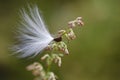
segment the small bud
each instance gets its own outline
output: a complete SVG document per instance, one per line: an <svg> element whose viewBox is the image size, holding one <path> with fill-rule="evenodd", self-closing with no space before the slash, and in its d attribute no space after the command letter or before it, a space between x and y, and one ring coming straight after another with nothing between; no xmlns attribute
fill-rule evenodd
<svg viewBox="0 0 120 80"><path fill-rule="evenodd" d="M72 29L69 29L67 36L68 40L72 40L76 38L75 34Z"/></svg>
<svg viewBox="0 0 120 80"><path fill-rule="evenodd" d="M76 20L82 20L82 17L77 17Z"/></svg>
<svg viewBox="0 0 120 80"><path fill-rule="evenodd" d="M76 37L74 34L70 33L68 35L69 39L68 37L69 40L74 40Z"/></svg>
<svg viewBox="0 0 120 80"><path fill-rule="evenodd" d="M42 58L41 56L41 60L45 60L46 58L51 57L47 54L45 54Z"/></svg>
<svg viewBox="0 0 120 80"><path fill-rule="evenodd" d="M82 26L84 26L84 22L82 21L82 17L77 17L75 21L77 24L77 25Z"/></svg>
<svg viewBox="0 0 120 80"><path fill-rule="evenodd" d="M40 76L41 74L42 72L43 74L43 68L41 64L37 62L34 62L34 63L28 66L27 65L27 70L30 71L32 71L32 74L35 76Z"/></svg>
<svg viewBox="0 0 120 80"><path fill-rule="evenodd" d="M62 62L61 57L58 57L58 66L61 67Z"/></svg>
<svg viewBox="0 0 120 80"><path fill-rule="evenodd" d="M61 57L57 54L55 54L54 57L54 62L58 64L59 67L61 67L61 62L62 64Z"/></svg>
<svg viewBox="0 0 120 80"><path fill-rule="evenodd" d="M65 54L67 54L68 56L69 52L67 48L64 50Z"/></svg>
<svg viewBox="0 0 120 80"><path fill-rule="evenodd" d="M58 30L58 35L61 36L65 34L67 32L64 30L60 30L59 32Z"/></svg>
<svg viewBox="0 0 120 80"><path fill-rule="evenodd" d="M60 48L60 51L64 52L64 48Z"/></svg>
<svg viewBox="0 0 120 80"><path fill-rule="evenodd" d="M56 80L56 77L54 73L53 72L49 72L49 75L48 80Z"/></svg>
<svg viewBox="0 0 120 80"><path fill-rule="evenodd" d="M75 23L75 21L71 21L69 22L68 23L69 27L72 28L76 26Z"/></svg>
<svg viewBox="0 0 120 80"><path fill-rule="evenodd" d="M34 70L34 65L32 64L28 66L25 68L29 71Z"/></svg>

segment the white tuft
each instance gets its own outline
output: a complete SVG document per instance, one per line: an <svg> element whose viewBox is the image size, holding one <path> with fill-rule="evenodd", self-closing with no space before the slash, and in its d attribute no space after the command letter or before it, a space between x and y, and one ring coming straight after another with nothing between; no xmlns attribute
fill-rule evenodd
<svg viewBox="0 0 120 80"><path fill-rule="evenodd" d="M18 38L20 42L20 43L14 46L13 48L15 52L15 53L19 53L18 56L23 58L26 57L31 56L35 56L41 51L45 48L46 48L49 43L53 40L53 37L52 37L44 24L44 22L43 22L41 17L37 6L34 6L32 9L29 5L28 10L29 8L29 15L28 12L24 9L21 11L22 17L21 17L23 21L22 21L20 26L21 26L18 32L19 32L19 34Z"/></svg>

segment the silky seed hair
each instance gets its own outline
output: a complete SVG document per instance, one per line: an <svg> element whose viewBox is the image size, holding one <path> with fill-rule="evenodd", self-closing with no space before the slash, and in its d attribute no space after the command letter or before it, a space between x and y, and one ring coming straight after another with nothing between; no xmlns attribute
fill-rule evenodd
<svg viewBox="0 0 120 80"><path fill-rule="evenodd" d="M21 19L22 19L20 23L20 27L18 31L19 33L18 37L17 35L19 42L20 40L20 43L15 45L14 47L13 45L13 50L14 50L17 55L18 53L18 57L22 57L22 58L30 56L35 56L39 53L45 48L47 47L50 42L54 40L54 39L49 32L44 23L41 17L38 7L35 5L31 7L29 4L28 8L28 12L26 9L23 9L19 12L21 12Z"/></svg>

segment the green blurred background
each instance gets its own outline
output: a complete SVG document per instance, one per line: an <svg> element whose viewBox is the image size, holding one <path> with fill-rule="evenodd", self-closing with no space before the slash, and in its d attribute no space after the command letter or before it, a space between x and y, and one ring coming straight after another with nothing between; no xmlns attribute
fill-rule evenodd
<svg viewBox="0 0 120 80"><path fill-rule="evenodd" d="M85 25L82 29L78 28L74 30L77 36L77 39L73 40L68 46L69 46L70 55L63 58L63 63L61 68L58 68L54 66L53 69L58 76L60 80L120 80L120 0L0 0L0 80L33 80L33 76L32 76L31 72L26 71L25 67L35 61L39 61L39 56L38 56L33 59L18 59L14 56L9 55L12 53L9 49L10 46L15 42L14 38L15 36L14 32L16 27L19 20L19 10L28 4L28 3L33 4L37 4L43 15L45 22L50 30L50 32L54 34L55 33L60 29L67 27L67 22L70 20L74 20L77 16L82 16L84 21Z"/></svg>

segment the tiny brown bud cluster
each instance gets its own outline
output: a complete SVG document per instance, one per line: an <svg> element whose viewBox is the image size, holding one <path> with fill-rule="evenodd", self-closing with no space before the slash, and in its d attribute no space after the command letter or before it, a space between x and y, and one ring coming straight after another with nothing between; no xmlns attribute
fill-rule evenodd
<svg viewBox="0 0 120 80"><path fill-rule="evenodd" d="M28 71L32 71L32 74L37 77L37 76L44 77L45 75L45 71L43 69L42 65L40 63L36 62L34 62L34 63L26 67Z"/></svg>
<svg viewBox="0 0 120 80"><path fill-rule="evenodd" d="M68 24L70 28L72 28L76 26L75 23L75 21L69 21Z"/></svg>
<svg viewBox="0 0 120 80"><path fill-rule="evenodd" d="M82 26L84 26L84 22L82 21L82 17L77 17L76 20L77 25Z"/></svg>
<svg viewBox="0 0 120 80"><path fill-rule="evenodd" d="M61 67L62 61L61 62L61 57L64 55L60 54L54 54L48 55L50 54L45 54L42 58L41 56L41 60L45 60L46 58L46 62L48 66L54 61L54 62L58 64L59 67Z"/></svg>
<svg viewBox="0 0 120 80"><path fill-rule="evenodd" d="M53 42L52 44L48 45L48 48L47 46L46 50L55 51L60 51L64 53L65 54L69 54L69 52L67 48L67 45L62 41L60 42ZM71 37L74 35L70 34L72 35L67 36L69 35L65 35L68 37L71 36ZM70 33L72 33L71 31ZM74 38L72 38L72 39L73 39Z"/></svg>
<svg viewBox="0 0 120 80"><path fill-rule="evenodd" d="M82 22L82 17L77 17L75 20L71 21L68 22L68 24L70 28L74 28L76 25L77 24L79 26L83 26L84 24L83 20Z"/></svg>
<svg viewBox="0 0 120 80"><path fill-rule="evenodd" d="M35 77L35 79L33 80L56 80L57 77L56 76L53 72L45 72L43 69L42 65L40 63L36 62L34 62L34 63L26 67L28 71L32 71L32 72Z"/></svg>
<svg viewBox="0 0 120 80"><path fill-rule="evenodd" d="M73 40L77 37L76 36L72 28L76 27L76 25L81 26L85 25L84 24L83 20L82 22L82 17L77 17L75 20L71 21L68 22L69 30L68 28L68 32L67 30L65 35L68 40Z"/></svg>
<svg viewBox="0 0 120 80"><path fill-rule="evenodd" d="M64 36L66 36L68 40L74 40L76 37L75 33L74 33L72 28L70 28L69 30L68 28L68 33Z"/></svg>
<svg viewBox="0 0 120 80"><path fill-rule="evenodd" d="M63 52L63 53L68 55L69 53L67 46L64 42L61 41L58 46L58 50Z"/></svg>

